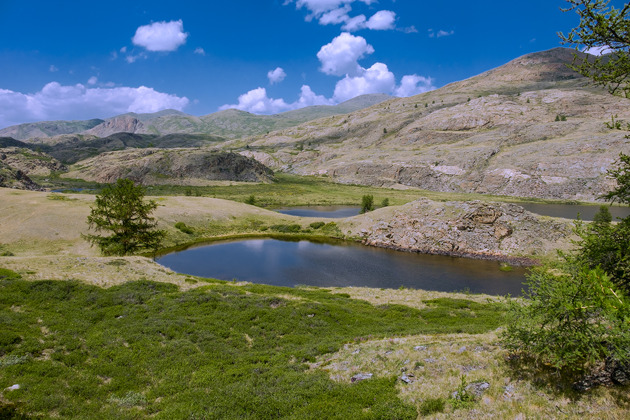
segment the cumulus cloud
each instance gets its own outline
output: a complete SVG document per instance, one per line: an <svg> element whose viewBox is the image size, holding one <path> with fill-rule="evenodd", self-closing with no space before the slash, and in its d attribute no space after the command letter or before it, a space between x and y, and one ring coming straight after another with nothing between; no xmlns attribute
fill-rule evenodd
<svg viewBox="0 0 630 420"><path fill-rule="evenodd" d="M181 19L177 21L163 22L156 22L148 25L140 26L131 41L136 45L143 47L149 51L160 52L158 51L167 52L174 51L186 42L188 34L183 32L183 23Z"/></svg>
<svg viewBox="0 0 630 420"><path fill-rule="evenodd" d="M386 10L382 10L373 15L366 23L366 28L374 30L387 30L394 29L395 25L396 15L394 12Z"/></svg>
<svg viewBox="0 0 630 420"><path fill-rule="evenodd" d="M583 49L582 52L592 55L596 56L600 56L614 52L614 51L610 46L606 45L602 46L597 46Z"/></svg>
<svg viewBox="0 0 630 420"><path fill-rule="evenodd" d="M287 76L285 72L281 67L277 67L276 69L268 72L267 74L270 84L274 84L282 82L286 77Z"/></svg>
<svg viewBox="0 0 630 420"><path fill-rule="evenodd" d="M402 77L401 83L394 92L395 96L402 97L407 97L416 95L430 91L435 89L435 86L433 84L432 78L428 77L419 76L414 74L415 75L406 75Z"/></svg>
<svg viewBox="0 0 630 420"><path fill-rule="evenodd" d="M89 86L90 85L95 85L97 83L98 79L96 76L93 76L89 78L87 82Z"/></svg>
<svg viewBox="0 0 630 420"><path fill-rule="evenodd" d="M257 114L275 114L314 105L333 105L334 101L326 98L322 95L315 94L309 86L305 85L301 89L301 93L299 98L296 102L288 103L283 99L275 99L269 97L265 88L259 87L239 96L238 100L238 104L220 106L220 110L233 109L237 109Z"/></svg>
<svg viewBox="0 0 630 420"><path fill-rule="evenodd" d="M194 54L199 54L197 55L205 56L205 54L206 54L204 49L200 47L198 47L194 50Z"/></svg>
<svg viewBox="0 0 630 420"><path fill-rule="evenodd" d="M352 11L351 4L357 2L363 3L369 5L378 2L375 0L295 0L297 9L306 8L309 12L306 17L307 22L316 18L321 25L343 24L342 30L351 32L363 29L382 30L388 30L395 29L395 23L396 15L393 11L383 10L376 13L368 19L364 14L354 16L350 16L350 12ZM285 5L291 3L293 0L286 0Z"/></svg>
<svg viewBox="0 0 630 420"><path fill-rule="evenodd" d="M363 70L362 74L354 77L348 76L336 83L333 97L336 102L342 102L363 94L380 93L393 93L396 83L394 74L388 69L387 65L380 63L376 63L369 68Z"/></svg>
<svg viewBox="0 0 630 420"><path fill-rule="evenodd" d="M69 120L98 118L105 118L128 112L144 113L155 112L165 109L171 109L182 110L189 102L188 98L159 92L144 86L135 88L127 87L103 88L89 88L81 84L70 86L64 86L57 82L47 83L38 93L28 94L0 89L0 128L20 123L47 120Z"/></svg>
<svg viewBox="0 0 630 420"><path fill-rule="evenodd" d="M352 76L356 75L361 72L361 68L358 63L358 60L374 52L374 48L368 44L364 37L354 36L346 32L344 32L337 37L330 43L323 46L317 54L317 56L321 63L320 70L324 73L329 75L342 76L348 74Z"/></svg>
<svg viewBox="0 0 630 420"><path fill-rule="evenodd" d="M50 65L49 67L49 71L52 72L57 72L59 69L54 65Z"/></svg>

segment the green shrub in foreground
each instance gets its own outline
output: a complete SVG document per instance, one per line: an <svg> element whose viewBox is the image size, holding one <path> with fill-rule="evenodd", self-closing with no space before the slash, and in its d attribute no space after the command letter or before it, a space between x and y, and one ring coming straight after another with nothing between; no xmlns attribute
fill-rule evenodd
<svg viewBox="0 0 630 420"><path fill-rule="evenodd" d="M215 284L180 293L176 285L145 281L133 282L105 289L69 281L25 281L6 278L0 280L0 316L4 333L0 389L19 383L22 389L4 394L20 413L49 415L53 413L62 418L151 418L164 419L197 418L302 418L412 419L417 417L416 408L401 401L396 394L396 377L378 377L355 384L332 382L327 372L310 370L305 362L315 360L320 355L336 351L346 343L369 337L377 338L413 334L465 332L480 333L496 329L504 311L500 305L442 299L431 302L430 308L421 310L395 305L374 306L366 302L320 290L293 289L254 284L241 287ZM285 299L278 296L294 296L300 299ZM12 306L21 308L19 312L11 310Z"/></svg>
<svg viewBox="0 0 630 420"><path fill-rule="evenodd" d="M614 285L609 276L599 268L591 269L581 266L574 261L570 260L559 263L535 268L529 274L527 284L529 288L525 295L527 299L525 305L512 301L509 313L509 322L502 339L505 347L513 351L525 353L541 363L547 363L565 373L570 377L583 372L593 365L610 357L622 362L630 360L630 330L628 326L630 319L630 305L620 289Z"/></svg>

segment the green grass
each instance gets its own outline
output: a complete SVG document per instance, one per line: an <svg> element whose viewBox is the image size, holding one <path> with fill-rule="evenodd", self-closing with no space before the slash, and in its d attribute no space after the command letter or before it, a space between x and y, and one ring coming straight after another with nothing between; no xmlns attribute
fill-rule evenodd
<svg viewBox="0 0 630 420"><path fill-rule="evenodd" d="M395 305L376 306L325 290L293 289L259 285L237 287L217 281L195 290L180 292L175 285L142 281L104 289L72 281L23 281L7 269L0 272L0 319L3 333L0 339L0 390L19 383L20 390L4 391L0 410L34 416L72 418L125 419L154 417L158 419L200 418L214 419L235 418L267 419L274 418L375 418L416 419L416 408L401 401L397 396L394 377L378 377L354 384L332 382L324 371L308 371L306 363L320 355L336 351L346 343L375 338L415 334L464 332L480 333L496 329L503 318L504 306L446 299L432 301L428 309L420 310Z"/></svg>
<svg viewBox="0 0 630 420"><path fill-rule="evenodd" d="M411 189L403 190L356 185L337 184L327 177L303 176L281 173L276 173L276 182L267 184L261 183L240 183L236 185L206 186L183 186L169 185L149 186L146 191L149 196L202 196L226 199L246 203L253 203L258 206L268 208L317 205L345 205L360 206L364 195L373 195L376 204L387 200L388 205L400 205L424 197L438 201L464 201L469 200L579 204L574 201L549 200L465 193L450 193ZM85 188L84 193L94 194L99 192L105 185L75 179L61 178L57 175L49 177L32 177L34 181L52 189L63 188L72 189Z"/></svg>

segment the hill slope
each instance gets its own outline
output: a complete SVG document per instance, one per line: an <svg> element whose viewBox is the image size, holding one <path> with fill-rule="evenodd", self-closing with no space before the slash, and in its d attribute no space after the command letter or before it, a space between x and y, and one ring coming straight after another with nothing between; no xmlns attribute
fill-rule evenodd
<svg viewBox="0 0 630 420"><path fill-rule="evenodd" d="M525 55L499 68L415 97L395 99L343 116L324 118L274 133L224 145L230 148L247 145L248 149L242 152L276 169L304 175L326 175L338 182L384 186L403 185L438 191L472 192L547 198L593 200L611 187L605 175L620 151L630 152L630 145L621 131L608 129L604 124L614 115L625 121L630 121L630 101L610 95L567 67L573 57L573 50L557 48L552 50Z"/></svg>

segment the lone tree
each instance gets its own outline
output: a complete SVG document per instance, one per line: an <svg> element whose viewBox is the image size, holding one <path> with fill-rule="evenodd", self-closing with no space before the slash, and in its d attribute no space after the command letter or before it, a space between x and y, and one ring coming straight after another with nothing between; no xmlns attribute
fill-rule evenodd
<svg viewBox="0 0 630 420"><path fill-rule="evenodd" d="M145 192L143 187L134 185L133 181L126 179L119 179L115 184L106 186L97 197L88 219L88 226L97 232L110 232L111 234L107 236L95 234L87 234L82 236L94 245L98 245L103 255L129 255L143 249L157 250L165 235L165 231L155 229L157 223L151 214L158 206L154 201L143 202Z"/></svg>
<svg viewBox="0 0 630 420"><path fill-rule="evenodd" d="M611 0L566 0L571 5L564 11L576 11L580 18L580 24L566 35L559 33L563 41L589 52L598 53L596 58L592 55L576 56L572 67L580 73L607 87L611 93L630 97L630 3L626 3L620 10L609 5Z"/></svg>

